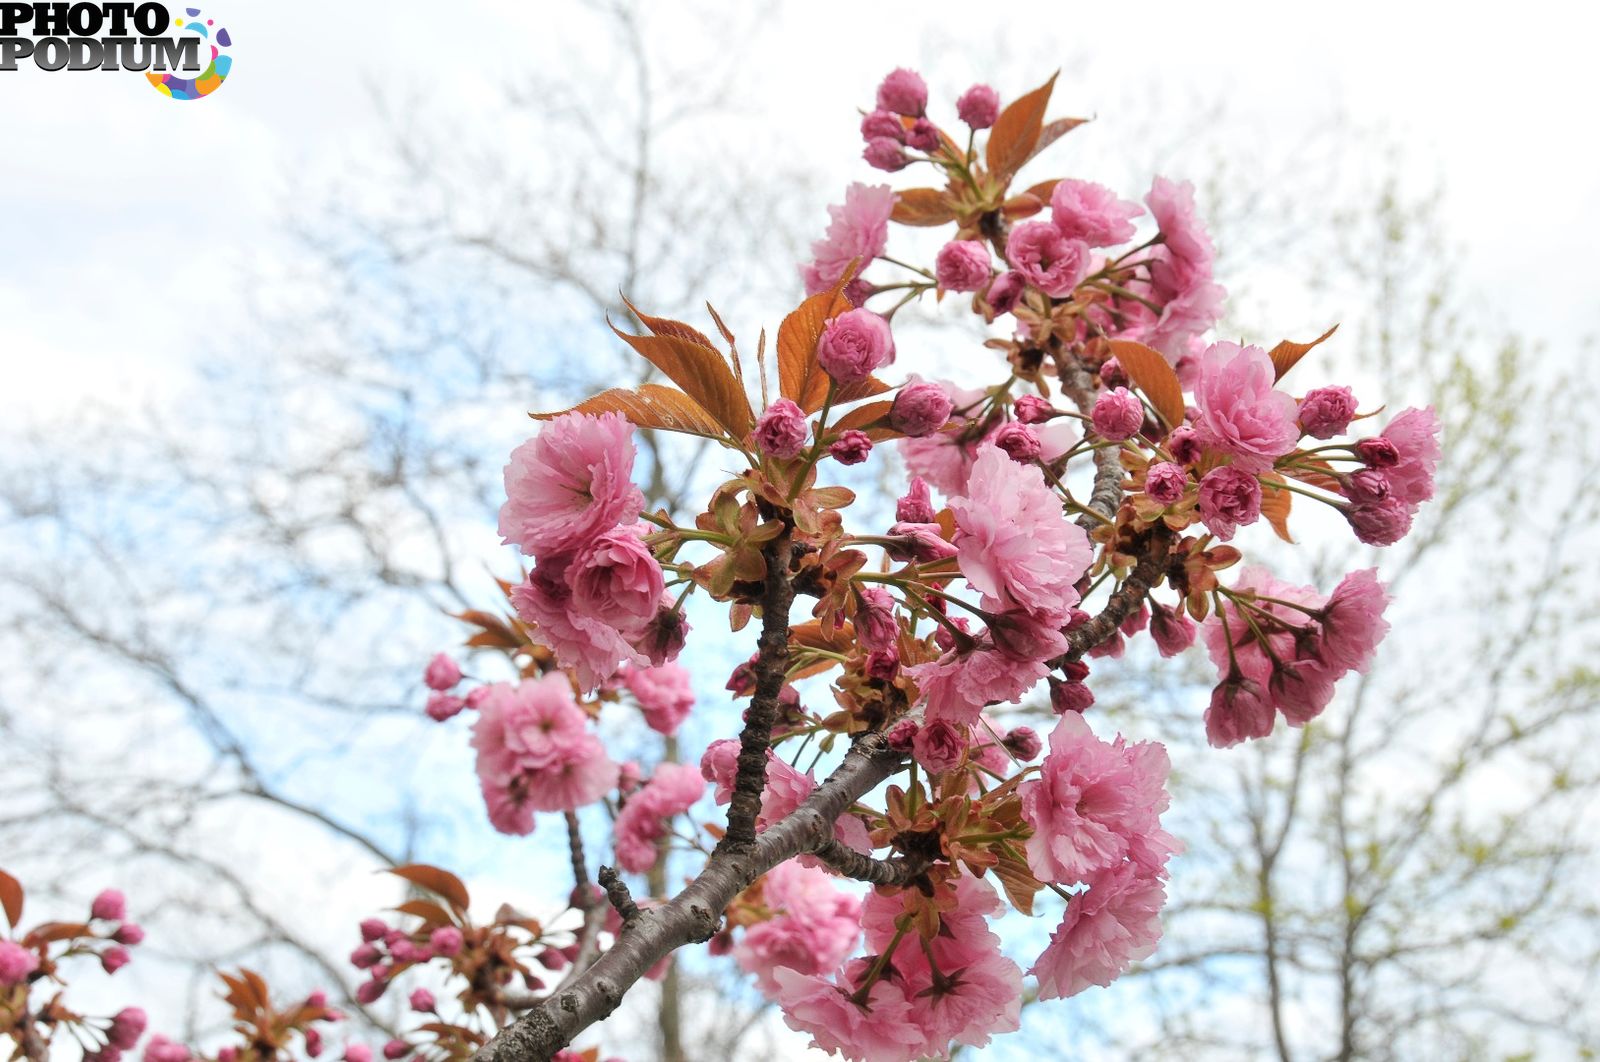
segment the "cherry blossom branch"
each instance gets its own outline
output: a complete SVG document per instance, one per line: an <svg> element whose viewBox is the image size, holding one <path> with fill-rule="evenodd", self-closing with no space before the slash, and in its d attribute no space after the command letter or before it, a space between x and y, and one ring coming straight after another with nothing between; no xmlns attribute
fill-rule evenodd
<svg viewBox="0 0 1600 1062"><path fill-rule="evenodd" d="M834 839L821 846L813 853L817 858L842 875L876 885L901 887L908 884L924 873L930 864L927 859L919 857L895 857L880 859L860 852Z"/></svg>
<svg viewBox="0 0 1600 1062"><path fill-rule="evenodd" d="M1119 587L1110 596L1100 613L1067 633L1069 648L1065 654L1049 662L1052 668L1059 668L1080 658L1091 649L1110 639L1124 620L1135 612L1152 587L1159 583L1167 569L1173 534L1165 524L1157 523L1147 532L1135 566Z"/></svg>
<svg viewBox="0 0 1600 1062"><path fill-rule="evenodd" d="M837 769L791 814L758 835L747 849L715 851L698 877L666 905L641 911L619 936L615 943L566 989L548 997L499 1033L474 1056L480 1062L545 1062L583 1030L614 1012L629 988L661 959L687 943L708 940L717 930L727 904L766 871L792 857L824 848L833 840L834 823L847 808L900 768L903 758L889 748L883 735L873 732L860 736Z"/></svg>
<svg viewBox="0 0 1600 1062"><path fill-rule="evenodd" d="M756 822L766 781L767 756L771 746L771 732L778 718L778 703L789 663L789 616L794 597L789 571L791 535L787 529L762 548L767 570L761 602L762 622L754 671L756 684L741 736L737 772L729 807L726 832L715 852L734 851L748 848L754 843Z"/></svg>
<svg viewBox="0 0 1600 1062"><path fill-rule="evenodd" d="M613 868L609 866L601 866L598 872L598 879L610 902L622 919L624 926L638 918L641 912L631 895L629 888Z"/></svg>
<svg viewBox="0 0 1600 1062"><path fill-rule="evenodd" d="M1094 450L1095 472L1091 494L1086 507L1108 520L1114 519L1122 498L1120 447L1105 447ZM1064 390L1083 415L1089 415L1095 401L1095 383L1087 369L1076 356L1064 355L1056 359L1058 376ZM1092 531L1099 522L1086 514L1077 521L1086 530Z"/></svg>

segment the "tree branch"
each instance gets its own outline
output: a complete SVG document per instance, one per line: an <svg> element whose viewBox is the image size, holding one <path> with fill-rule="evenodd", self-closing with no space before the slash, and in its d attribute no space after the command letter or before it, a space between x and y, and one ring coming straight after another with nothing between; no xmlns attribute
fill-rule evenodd
<svg viewBox="0 0 1600 1062"><path fill-rule="evenodd" d="M929 867L929 860L918 857L895 857L880 859L858 851L834 839L820 846L813 854L832 869L845 876L876 885L902 887L913 881Z"/></svg>
<svg viewBox="0 0 1600 1062"><path fill-rule="evenodd" d="M611 1014L628 989L660 959L687 943L709 939L716 931L728 902L765 872L795 855L822 850L833 838L834 824L850 805L893 774L901 766L901 756L889 749L883 735L869 732L858 739L837 770L791 814L762 832L747 849L715 852L699 876L665 906L642 911L606 952L567 989L551 995L501 1032L475 1055L478 1062L546 1062L584 1029Z"/></svg>

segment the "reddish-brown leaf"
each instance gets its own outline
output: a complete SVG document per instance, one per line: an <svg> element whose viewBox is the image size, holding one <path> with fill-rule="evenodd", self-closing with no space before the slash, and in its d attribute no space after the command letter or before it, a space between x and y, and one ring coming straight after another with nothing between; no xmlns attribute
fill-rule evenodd
<svg viewBox="0 0 1600 1062"><path fill-rule="evenodd" d="M618 411L631 423L640 428L655 428L725 441L728 433L722 423L683 392L657 384L643 384L636 390L617 388L608 389L570 409L557 412L529 414L536 420L548 420L568 412L595 414Z"/></svg>
<svg viewBox="0 0 1600 1062"><path fill-rule="evenodd" d="M743 440L753 425L754 418L747 398L726 360L714 350L697 342L671 335L634 336L614 329L617 335L682 389L685 394L705 410L735 438Z"/></svg>
<svg viewBox="0 0 1600 1062"><path fill-rule="evenodd" d="M13 929L20 928L20 923L25 895L24 889L19 881L4 870L0 870L0 907L4 910L9 924Z"/></svg>
<svg viewBox="0 0 1600 1062"><path fill-rule="evenodd" d="M393 868L389 872L426 889L442 897L458 910L465 912L470 901L469 893L458 877L439 868L423 864L411 864Z"/></svg>
<svg viewBox="0 0 1600 1062"><path fill-rule="evenodd" d="M1045 116L1057 74L1043 85L1012 102L1001 113L990 131L985 153L986 164L990 173L997 181L1007 182L1035 152L1040 142Z"/></svg>
<svg viewBox="0 0 1600 1062"><path fill-rule="evenodd" d="M250 969L241 967L238 974L248 986L260 1009L268 1009L270 1005L270 992L266 983L259 975Z"/></svg>
<svg viewBox="0 0 1600 1062"><path fill-rule="evenodd" d="M1038 139L1026 161L1031 161L1062 136L1088 121L1082 118L1063 118L1046 123L1042 128Z"/></svg>
<svg viewBox="0 0 1600 1062"><path fill-rule="evenodd" d="M993 869L1000 881L1008 899L1018 911L1026 915L1032 914L1035 895L1044 885L1032 875L1025 860L1003 848L997 852L998 862Z"/></svg>
<svg viewBox="0 0 1600 1062"><path fill-rule="evenodd" d="M1280 379L1302 358L1311 350L1332 336L1339 326L1335 324L1318 338L1308 343L1303 344L1285 340L1276 345L1269 354L1276 369L1276 378Z"/></svg>
<svg viewBox="0 0 1600 1062"><path fill-rule="evenodd" d="M398 905L394 908L397 912L406 914L423 919L426 923L442 925L451 923L452 919L449 913L440 905L431 901L416 899Z"/></svg>
<svg viewBox="0 0 1600 1062"><path fill-rule="evenodd" d="M1285 478L1275 473L1265 473L1260 476L1263 486L1261 505L1261 514L1268 522L1279 537L1292 545L1294 541L1289 532L1287 522L1291 509L1293 494L1283 486Z"/></svg>
<svg viewBox="0 0 1600 1062"><path fill-rule="evenodd" d="M1185 409L1182 388L1174 371L1163 355L1144 344L1129 340L1111 340L1109 346L1129 379L1141 390L1169 426L1175 427L1183 422Z"/></svg>
<svg viewBox="0 0 1600 1062"><path fill-rule="evenodd" d="M945 190L931 188L915 188L898 191L890 219L905 225L917 227L939 226L955 220L958 214L949 204Z"/></svg>
<svg viewBox="0 0 1600 1062"><path fill-rule="evenodd" d="M816 345L827 320L852 308L852 303L842 294L843 282L832 290L811 296L785 318L779 328L777 340L777 353L781 395L794 401L806 413L814 412L821 408L826 398L829 380L816 361Z"/></svg>
<svg viewBox="0 0 1600 1062"><path fill-rule="evenodd" d="M34 927L24 939L24 943L30 946L40 943L51 943L90 935L93 929L86 923L47 922Z"/></svg>
<svg viewBox="0 0 1600 1062"><path fill-rule="evenodd" d="M882 400L862 405L850 410L837 419L830 427L840 432L851 429L867 430L881 420L886 420L893 403L889 400Z"/></svg>
<svg viewBox="0 0 1600 1062"><path fill-rule="evenodd" d="M624 305L656 336L669 336L689 341L716 352L709 338L690 325L675 320L647 315L642 312L624 297Z"/></svg>

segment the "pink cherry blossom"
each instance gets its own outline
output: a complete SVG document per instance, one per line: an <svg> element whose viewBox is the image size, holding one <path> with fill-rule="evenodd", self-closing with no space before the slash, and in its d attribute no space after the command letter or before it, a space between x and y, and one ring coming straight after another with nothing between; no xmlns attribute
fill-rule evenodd
<svg viewBox="0 0 1600 1062"><path fill-rule="evenodd" d="M1038 467L1016 464L995 446L982 446L967 481L965 495L950 502L958 529L954 539L962 574L984 597L985 607L998 611L1016 607L1040 616L1061 616L1080 599L1074 585L1092 563L1093 551L1085 531L1066 518L1060 498L1047 486Z"/></svg>
<svg viewBox="0 0 1600 1062"><path fill-rule="evenodd" d="M38 968L39 958L37 954L9 940L0 940L0 986L10 986L20 983Z"/></svg>
<svg viewBox="0 0 1600 1062"><path fill-rule="evenodd" d="M888 236L888 221L897 197L888 185L868 185L853 183L846 190L844 203L828 207L830 221L825 236L811 245L813 261L801 269L807 295L813 295L828 290L841 278L853 259L858 273L862 271L886 249Z"/></svg>
<svg viewBox="0 0 1600 1062"><path fill-rule="evenodd" d="M1135 229L1132 219L1144 214L1144 209L1137 204L1119 199L1109 188L1091 181L1068 179L1057 182L1051 193L1052 222L1066 238L1082 240L1093 247L1104 247L1124 242L1134 237Z"/></svg>
<svg viewBox="0 0 1600 1062"><path fill-rule="evenodd" d="M1145 492L1151 499L1159 504L1169 506L1181 501L1188 489L1189 477L1183 466L1172 462L1159 462L1152 465L1146 473Z"/></svg>
<svg viewBox="0 0 1600 1062"><path fill-rule="evenodd" d="M889 323L884 317L865 309L852 309L827 320L815 349L818 364L837 383L843 386L858 384L868 379L874 371L894 361L895 347Z"/></svg>
<svg viewBox="0 0 1600 1062"><path fill-rule="evenodd" d="M583 712L577 706L565 675L554 672L513 685L500 685L482 702L471 743L477 753L477 771L493 825L503 832L521 834L532 832L534 812L570 810L597 800L616 785L618 769L607 756L598 738L588 730Z"/></svg>
<svg viewBox="0 0 1600 1062"><path fill-rule="evenodd" d="M1433 497L1436 465L1441 453L1439 442L1440 423L1432 407L1406 409L1394 418L1380 436L1392 443L1397 451L1397 462L1385 472L1391 488L1391 495L1407 506L1414 507Z"/></svg>
<svg viewBox="0 0 1600 1062"><path fill-rule="evenodd" d="M886 172L896 172L904 168L910 163L911 159L905 152L900 139L887 137L878 137L868 140L861 156L874 168Z"/></svg>
<svg viewBox="0 0 1600 1062"><path fill-rule="evenodd" d="M1382 617L1389 600L1385 586L1377 580L1376 569L1365 569L1347 574L1328 598L1321 617L1321 637L1318 643L1318 656L1329 666L1339 670L1366 671L1377 648L1390 627Z"/></svg>
<svg viewBox="0 0 1600 1062"><path fill-rule="evenodd" d="M794 402L786 398L779 398L772 402L758 420L752 433L752 438L763 453L774 458L785 460L797 457L804 447L810 431L804 413Z"/></svg>
<svg viewBox="0 0 1600 1062"><path fill-rule="evenodd" d="M906 68L897 68L885 77L878 87L876 97L877 107L908 117L920 116L925 109L928 97L927 85L919 74Z"/></svg>
<svg viewBox="0 0 1600 1062"><path fill-rule="evenodd" d="M1196 626L1182 608L1174 610L1158 604L1153 610L1150 625L1150 632L1161 656L1170 658L1187 650L1194 642L1196 635Z"/></svg>
<svg viewBox="0 0 1600 1062"><path fill-rule="evenodd" d="M903 668L904 672L914 680L926 705L926 714L929 721L943 719L958 724L972 724L985 705L992 703L1015 703L1047 674L1049 669L1044 663L1018 660L988 645L981 643L970 649L954 648L935 660Z"/></svg>
<svg viewBox="0 0 1600 1062"><path fill-rule="evenodd" d="M622 683L635 698L648 726L657 732L669 736L675 733L694 705L695 698L690 673L678 664L669 663L650 668L630 667L621 672Z"/></svg>
<svg viewBox="0 0 1600 1062"><path fill-rule="evenodd" d="M1150 874L1159 872L1177 844L1160 826L1159 817L1169 804L1165 784L1170 765L1164 746L1146 741L1128 747L1120 737L1109 743L1096 737L1080 713L1062 714L1049 739L1050 752L1041 765L1040 775L1019 787L1023 817L1035 831L1025 847L1031 871L1042 880L1072 884L1128 858Z"/></svg>
<svg viewBox="0 0 1600 1062"><path fill-rule="evenodd" d="M424 671L424 683L430 689L436 691L445 691L451 689L461 681L462 674L458 664L448 655L441 652L434 656Z"/></svg>
<svg viewBox="0 0 1600 1062"><path fill-rule="evenodd" d="M650 661L630 643L629 634L574 608L574 594L567 576L571 561L565 558L551 558L535 565L525 582L511 591L510 599L519 616L533 627L529 635L534 642L551 650L562 666L572 669L584 690L591 690L613 675L624 662L644 666Z"/></svg>
<svg viewBox="0 0 1600 1062"><path fill-rule="evenodd" d="M1305 434L1317 439L1326 440L1345 431L1357 409L1356 400L1350 388L1343 386L1327 386L1313 389L1298 404L1298 420Z"/></svg>
<svg viewBox="0 0 1600 1062"><path fill-rule="evenodd" d="M1139 432L1144 420L1144 408L1138 397L1123 386L1100 393L1091 409L1091 420L1095 430L1103 438L1110 441L1124 441Z"/></svg>
<svg viewBox="0 0 1600 1062"><path fill-rule="evenodd" d="M671 818L688 810L704 793L706 782L696 766L664 762L658 766L650 781L626 800L614 823L615 850L618 863L624 870L641 874L656 862L658 840L665 834Z"/></svg>
<svg viewBox="0 0 1600 1062"><path fill-rule="evenodd" d="M1020 422L1013 421L1003 425L989 440L1012 460L1021 463L1029 463L1040 457L1043 447L1040 435L1033 428Z"/></svg>
<svg viewBox="0 0 1600 1062"><path fill-rule="evenodd" d="M938 775L954 769L960 765L966 753L968 742L967 727L954 725L942 719L935 719L920 728L914 738L912 747L914 759L931 775Z"/></svg>
<svg viewBox="0 0 1600 1062"><path fill-rule="evenodd" d="M887 590L879 587L857 589L857 604L855 616L855 630L860 644L869 651L887 649L894 645L899 635L899 630L894 613L894 600Z"/></svg>
<svg viewBox="0 0 1600 1062"><path fill-rule="evenodd" d="M770 999L780 992L774 973L781 968L809 976L836 969L854 948L860 936L860 899L838 889L831 873L790 860L773 868L764 878L762 893L765 906L774 916L747 928L732 953L742 969L756 977L758 988Z"/></svg>
<svg viewBox="0 0 1600 1062"><path fill-rule="evenodd" d="M539 556L573 550L619 523L636 519L643 506L642 493L630 482L635 451L630 423L618 412L599 415L569 413L553 419L535 437L514 450L504 471L507 500L500 510L499 531L505 543L518 545L525 554Z"/></svg>
<svg viewBox="0 0 1600 1062"><path fill-rule="evenodd" d="M762 830L784 818L800 806L816 787L815 778L808 772L802 773L769 750L767 756L767 781L757 819L757 828ZM714 798L717 804L727 804L731 798L740 746L736 739L721 739L711 744L702 756L700 767L702 777L715 785ZM853 815L844 815L835 823L835 837L843 843L862 852L872 850L866 830L860 819Z"/></svg>
<svg viewBox="0 0 1600 1062"><path fill-rule="evenodd" d="M1023 222L1013 229L1007 241L1006 259L1031 285L1052 298L1066 298L1089 272L1090 248L1086 242L1064 236L1051 222Z"/></svg>
<svg viewBox="0 0 1600 1062"><path fill-rule="evenodd" d="M949 419L953 408L951 396L943 386L913 378L899 390L893 401L889 415L891 425L898 431L913 438L927 436L944 427Z"/></svg>
<svg viewBox="0 0 1600 1062"><path fill-rule="evenodd" d="M1205 444L1234 456L1234 463L1244 471L1259 472L1270 468L1274 460L1294 449L1300 434L1296 418L1296 406L1292 396L1274 389L1275 369L1267 352L1258 347L1218 341L1207 348L1201 358L1194 402L1200 412L1195 424Z"/></svg>
<svg viewBox="0 0 1600 1062"><path fill-rule="evenodd" d="M1358 540L1367 545L1382 546L1392 545L1403 539L1410 529L1414 518L1414 509L1392 495L1378 500L1348 507L1342 511Z"/></svg>
<svg viewBox="0 0 1600 1062"><path fill-rule="evenodd" d="M1231 465L1210 470L1201 480L1198 495L1198 508L1201 519L1209 531L1224 542L1231 540L1239 526L1251 525L1260 517L1262 492L1256 476Z"/></svg>
<svg viewBox="0 0 1600 1062"><path fill-rule="evenodd" d="M565 578L572 591L569 608L576 619L612 628L631 641L656 615L665 590L662 569L642 539L646 526L641 524L631 527L616 527L600 535L582 547L565 570Z"/></svg>
<svg viewBox="0 0 1600 1062"><path fill-rule="evenodd" d="M1167 898L1159 878L1142 872L1134 863L1120 863L1091 875L1088 890L1069 899L1063 920L1029 973L1038 978L1040 1000L1068 998L1093 985L1108 986L1135 961L1151 956L1161 935L1160 912Z"/></svg>
<svg viewBox="0 0 1600 1062"><path fill-rule="evenodd" d="M938 253L935 260L935 273L940 286L948 291L961 292L972 292L980 290L989 281L991 274L991 259L987 245L978 240L956 240L945 244Z"/></svg>
<svg viewBox="0 0 1600 1062"><path fill-rule="evenodd" d="M921 476L913 476L908 485L907 493L897 500L896 513L896 521L901 522L925 524L932 523L936 515L927 483Z"/></svg>
<svg viewBox="0 0 1600 1062"><path fill-rule="evenodd" d="M1237 676L1226 679L1214 688L1209 705L1204 714L1204 721L1208 742L1215 748L1228 748L1248 739L1262 738L1271 734L1275 721L1275 710L1261 684L1253 679Z"/></svg>
<svg viewBox="0 0 1600 1062"><path fill-rule="evenodd" d="M998 93L991 87L985 84L975 84L959 96L956 103L958 117L972 128L978 130L986 129L993 125L1000 112L1000 101Z"/></svg>
<svg viewBox="0 0 1600 1062"><path fill-rule="evenodd" d="M1008 270L997 277L991 282L983 297L997 314L1011 313L1021 300L1026 288L1027 281L1023 274L1015 270Z"/></svg>
<svg viewBox="0 0 1600 1062"><path fill-rule="evenodd" d="M95 896L91 904L91 917L98 920L120 921L126 918L126 901L123 893L116 889L105 889Z"/></svg>
<svg viewBox="0 0 1600 1062"><path fill-rule="evenodd" d="M828 447L829 455L844 465L855 465L864 462L869 456L872 449L872 438L865 432L855 429L845 429Z"/></svg>
<svg viewBox="0 0 1600 1062"><path fill-rule="evenodd" d="M811 1045L854 1062L907 1062L924 1039L910 1019L910 1005L903 988L883 978L875 982L869 990L865 1007L852 1001L853 987L841 989L833 980L817 975L804 975L779 966L772 974L785 1023L793 1030L811 1035ZM846 980L842 971L838 976L841 981Z"/></svg>

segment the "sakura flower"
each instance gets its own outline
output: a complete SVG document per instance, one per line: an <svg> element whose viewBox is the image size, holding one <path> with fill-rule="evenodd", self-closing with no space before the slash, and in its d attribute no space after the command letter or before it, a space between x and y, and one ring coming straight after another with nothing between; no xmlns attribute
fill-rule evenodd
<svg viewBox="0 0 1600 1062"><path fill-rule="evenodd" d="M1069 899L1063 920L1029 973L1038 978L1040 1000L1072 997L1091 985L1108 986L1135 961L1151 956L1161 935L1159 915L1167 897L1158 878L1144 873L1133 863L1120 863L1092 875L1088 890Z"/></svg>
<svg viewBox="0 0 1600 1062"><path fill-rule="evenodd" d="M1390 625L1382 618L1389 599L1384 585L1377 580L1375 569L1366 569L1346 575L1328 598L1321 615L1321 636L1317 650L1319 658L1331 667L1341 670L1365 671Z"/></svg>
<svg viewBox="0 0 1600 1062"><path fill-rule="evenodd" d="M919 74L906 68L897 68L885 77L878 87L876 98L878 108L909 117L919 117L925 109L928 97L927 85Z"/></svg>
<svg viewBox="0 0 1600 1062"><path fill-rule="evenodd" d="M593 415L570 412L552 420L535 437L514 450L504 471L507 500L500 510L499 531L506 544L517 544L524 554L539 556L573 550L619 523L635 519L644 504L641 492L631 482L634 453L631 424L619 413Z"/></svg>
<svg viewBox="0 0 1600 1062"><path fill-rule="evenodd" d="M791 459L799 455L805 444L809 431L803 411L792 401L786 398L779 398L772 402L758 420L752 433L752 438L763 453L771 457L783 460Z"/></svg>
<svg viewBox="0 0 1600 1062"><path fill-rule="evenodd" d="M986 129L993 125L999 114L1000 104L998 93L991 87L985 84L975 84L961 95L956 102L958 118L975 130Z"/></svg>
<svg viewBox="0 0 1600 1062"><path fill-rule="evenodd" d="M957 724L972 724L986 704L1002 702L1017 703L1049 670L1043 661L1017 660L980 641L974 648L954 648L936 659L902 669L916 682L925 703L928 721L945 720Z"/></svg>
<svg viewBox="0 0 1600 1062"><path fill-rule="evenodd" d="M1248 739L1267 737L1271 733L1275 720L1275 711L1260 683L1235 673L1214 688L1209 706L1203 716L1208 743L1217 748L1228 748Z"/></svg>
<svg viewBox="0 0 1600 1062"><path fill-rule="evenodd" d="M1058 182L1051 193L1052 222L1064 237L1083 241L1093 247L1103 247L1125 242L1133 237L1135 230L1132 219L1143 214L1145 210L1137 204L1121 200L1108 188L1095 182L1067 179Z"/></svg>
<svg viewBox="0 0 1600 1062"><path fill-rule="evenodd" d="M39 958L37 954L9 940L0 940L0 986L9 986L19 984L38 968Z"/></svg>
<svg viewBox="0 0 1600 1062"><path fill-rule="evenodd" d="M855 183L847 187L844 204L829 206L830 223L823 238L811 244L813 261L801 270L807 294L813 295L827 290L837 283L851 262L855 260L858 273L866 268L887 246L889 218L897 197L888 185L867 185Z"/></svg>
<svg viewBox="0 0 1600 1062"><path fill-rule="evenodd" d="M1061 716L1049 739L1050 751L1041 765L1040 775L1019 786L1023 817L1035 832L1025 845L1030 869L1041 880L1065 883L1080 881L1129 857L1151 875L1159 871L1177 844L1160 826L1159 817L1169 804L1165 783L1170 766L1163 746L1145 741L1128 747L1121 739L1108 743L1097 738L1081 715L1069 712Z"/></svg>
<svg viewBox="0 0 1600 1062"><path fill-rule="evenodd" d="M1342 433L1346 430L1357 409L1356 400L1350 388L1342 386L1328 386L1313 389L1299 402L1297 416L1302 429L1309 437L1325 440Z"/></svg>
<svg viewBox="0 0 1600 1062"><path fill-rule="evenodd" d="M649 782L627 799L614 823L615 850L618 863L625 870L641 874L656 862L657 842L665 833L671 818L688 810L703 794L706 783L697 767L667 762L659 765Z"/></svg>
<svg viewBox="0 0 1600 1062"><path fill-rule="evenodd" d="M1123 386L1100 393L1091 411L1091 420L1096 432L1108 441L1121 441L1129 438L1139 431L1144 419L1144 408L1139 399Z"/></svg>
<svg viewBox="0 0 1600 1062"><path fill-rule="evenodd" d="M1231 464L1211 470L1201 479L1198 496L1199 514L1207 529L1224 542L1231 540L1238 527L1254 523L1259 517L1261 509L1261 487L1256 477Z"/></svg>
<svg viewBox="0 0 1600 1062"><path fill-rule="evenodd" d="M889 323L883 316L864 309L853 309L840 314L827 321L817 342L816 355L819 366L839 385L845 386L862 383L876 370L894 361L895 349Z"/></svg>
<svg viewBox="0 0 1600 1062"><path fill-rule="evenodd" d="M448 691L460 682L462 674L458 664L449 656L442 652L435 655L426 667L424 674L424 683L430 689L436 691Z"/></svg>
<svg viewBox="0 0 1600 1062"><path fill-rule="evenodd" d="M1084 531L1066 518L1059 498L1046 484L1038 467L1014 463L996 446L982 446L967 481L965 496L952 499L950 506L958 526L954 542L963 576L984 595L984 607L999 610L1017 607L1039 616L1061 616L1080 599L1074 585L1091 564L1094 552Z"/></svg>
<svg viewBox="0 0 1600 1062"><path fill-rule="evenodd" d="M946 243L935 258L935 273L940 286L946 290L957 292L971 292L980 290L991 278L991 262L989 250L983 242L974 240L956 240Z"/></svg>
<svg viewBox="0 0 1600 1062"><path fill-rule="evenodd" d="M942 719L936 719L921 727L917 732L912 745L913 757L931 775L942 774L959 766L966 753L968 740L965 726L956 726Z"/></svg>
<svg viewBox="0 0 1600 1062"><path fill-rule="evenodd" d="M477 753L477 771L493 825L504 833L525 834L532 831L535 811L571 810L598 799L616 785L618 768L607 756L598 738L587 730L584 714L575 702L566 676L553 672L539 678L495 687L495 693L482 702L471 742Z"/></svg>
<svg viewBox="0 0 1600 1062"><path fill-rule="evenodd" d="M1435 469L1441 452L1438 437L1441 426L1431 406L1423 409L1410 408L1397 415L1383 431L1381 437L1394 444L1398 461L1385 472L1391 488L1391 495L1407 506L1414 507L1433 497Z"/></svg>
<svg viewBox="0 0 1600 1062"><path fill-rule="evenodd" d="M763 880L763 900L774 916L747 928L732 953L741 968L755 977L760 991L770 999L778 995L779 987L774 975L780 968L808 976L836 969L851 952L860 936L860 899L838 889L830 873L789 860L770 870Z"/></svg>
<svg viewBox="0 0 1600 1062"><path fill-rule="evenodd" d="M621 672L622 683L635 698L648 726L659 733L670 736L675 732L694 705L694 693L689 673L681 666L671 663L649 668L630 667Z"/></svg>
<svg viewBox="0 0 1600 1062"><path fill-rule="evenodd" d="M1259 347L1218 341L1207 348L1201 358L1194 401L1200 413L1195 425L1205 443L1234 457L1234 464L1243 471L1258 472L1270 469L1274 460L1293 449L1299 437L1294 398L1274 389L1276 371L1269 355Z"/></svg>
<svg viewBox="0 0 1600 1062"><path fill-rule="evenodd" d="M1050 222L1023 222L1013 229L1007 241L1006 256L1011 265L1034 287L1052 298L1068 297L1089 272L1090 247L1086 242L1065 236Z"/></svg>
<svg viewBox="0 0 1600 1062"><path fill-rule="evenodd" d="M855 1062L906 1062L922 1042L922 1035L909 1019L910 1005L903 988L881 978L869 988L864 1006L853 1001L854 988L841 988L831 980L779 967L772 973L785 1023L793 1030L811 1035L811 1045Z"/></svg>
<svg viewBox="0 0 1600 1062"><path fill-rule="evenodd" d="M631 640L655 617L665 590L662 569L642 539L643 524L631 527L614 527L584 545L563 572L572 591L569 607L573 616L581 621L609 627Z"/></svg>

